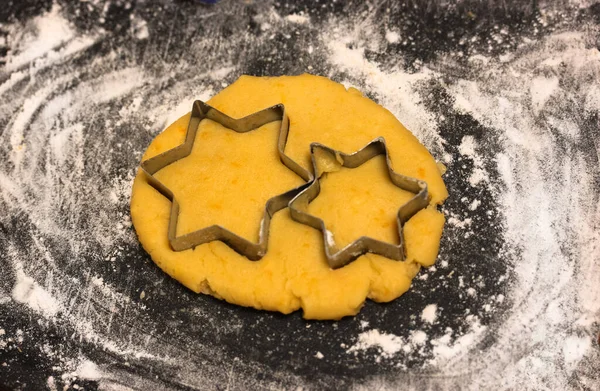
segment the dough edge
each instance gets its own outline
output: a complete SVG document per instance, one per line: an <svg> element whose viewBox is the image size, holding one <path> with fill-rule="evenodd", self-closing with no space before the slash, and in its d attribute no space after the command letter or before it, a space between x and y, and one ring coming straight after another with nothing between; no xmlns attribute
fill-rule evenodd
<svg viewBox="0 0 600 391"><path fill-rule="evenodd" d="M208 294L235 304L288 314L302 308L306 319L334 319L357 314L367 298L380 302L387 302L395 299L407 291L412 280L422 266L430 266L435 262L445 219L435 205L445 198L447 193L436 196L430 207L420 212L405 225L404 233L407 247L408 259L402 262L393 261L371 254L365 255L346 267L331 271L323 262L321 238L318 231L291 221L287 208L279 212L273 217L268 255L260 261L252 262L238 255L221 242L211 242L183 252L174 252L169 248L166 233L171 203L149 185L139 171L133 183L131 202L131 216L141 244L160 268L194 292ZM305 270L298 266L289 256L293 252L279 246L278 238L283 232L305 238L318 245L307 251L312 254L312 266ZM182 136L174 136L187 126L188 114L176 121L154 139L143 157L144 160L180 143ZM243 77L223 91L231 90L236 83L251 84L255 81L259 84L274 78ZM303 75L298 77L319 78L318 83L331 83L332 88L344 87L321 77ZM219 108L222 92L208 102ZM430 161L428 168L437 167L431 155L425 150ZM398 125L396 131L410 133L396 120ZM357 95L356 91L347 91L343 93ZM384 114L390 112L377 105ZM365 98L359 97L371 104L375 103Z"/></svg>

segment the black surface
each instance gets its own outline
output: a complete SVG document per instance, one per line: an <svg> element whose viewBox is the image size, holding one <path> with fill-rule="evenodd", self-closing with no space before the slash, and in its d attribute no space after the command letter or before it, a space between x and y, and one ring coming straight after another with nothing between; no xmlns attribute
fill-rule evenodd
<svg viewBox="0 0 600 391"><path fill-rule="evenodd" d="M479 233L469 241L460 241L461 230L450 225L445 229L438 261L451 261L451 269L466 280L483 282L476 298L465 301L457 279L448 277L449 270L438 268L426 280L416 279L410 291L390 304L367 303L357 319L348 317L338 322L304 321L298 312L287 316L237 307L206 296L193 294L166 276L152 262L139 245L128 242L115 244L122 247L121 262L98 262L109 255L90 243L77 256L94 265L94 271L136 303L142 290L153 300L144 300L145 310L134 319L122 314L112 330L116 335L142 331L188 355L192 366L218 368L240 360L238 382L233 388L244 388L243 379L254 379L249 384L275 383L284 388L295 382L278 374L290 372L315 389L342 389L378 374L385 375L395 372L398 359L377 362L374 355L349 355L341 345L362 330L359 319L380 330L407 338L411 330L429 327L417 316L432 301L439 306L439 322L428 330L431 337L442 336L448 326L460 333L467 309L485 304L492 295L505 294L511 283L511 266L500 260L502 222L494 195L485 187L474 195L467 179L472 161L460 157L457 148L464 134L472 135L492 153L498 147L493 131L470 116L456 112L440 80L422 85L422 100L432 113L445 118L438 129L455 161L467 167L461 171L450 166L444 178L451 196L444 205L445 212L463 211L462 194L471 194L483 204L468 216L473 220L472 230ZM463 51L466 57L478 50L494 57L516 48L519 38L541 39L548 29L580 20L599 22L600 12L598 5L574 11L541 27L537 2L493 4L471 0L459 3L417 2L391 3L379 7L361 2L275 2L274 6L281 15L302 11L311 16L312 27L298 26L298 34L276 33L273 39L251 43L229 57L239 74L270 75L302 73L310 60L315 72L342 79L344 75L310 59L298 48L316 42L319 26L330 14L356 15L363 11L374 14L383 29L395 25L402 31L410 31L418 45L393 44L367 54L385 66L394 66L400 57L404 68L411 71L447 52ZM252 17L267 8L267 4L222 2L211 6L192 1L165 1L131 2L111 2L103 26L108 36L88 50L78 63L118 48L132 63L142 63L149 71L158 74L174 67L181 60L201 63L216 60L219 51L228 49L227 37L238 34L265 35ZM9 364L0 368L0 381L12 389L44 390L51 375L61 390L61 373L53 360L40 353L40 346L47 343L59 357L77 357L80 353L121 376L149 379L149 383L127 383L129 387L184 390L193 389L177 380L176 372L187 370L141 358L132 362L80 339L64 313L53 323L21 306L8 303L0 311L0 324L10 336L21 330L31 337L0 352L0 361ZM20 246L24 259L35 255L32 237L40 235L25 215L0 219L0 254L7 254L9 245ZM86 170L97 170L107 182L116 177L123 178L137 166L139 156L131 155L131 148L141 150L153 137L146 133L131 134L122 128L128 143L114 149L113 158L122 162L107 169L92 166L99 161L91 159ZM0 21L4 23L27 20L51 8L52 1L14 1L0 6ZM87 8L86 3L58 1L80 33L96 28L99 7ZM136 11L149 23L150 44L129 41L130 17ZM185 45L220 24L217 36L200 51L188 52ZM74 250L49 237L46 247L57 262L72 257ZM480 320L492 332L510 304L508 300ZM505 27L516 38L487 50L491 32ZM0 256L4 289L9 290L15 277L6 257ZM66 276L83 279L87 270L65 261L61 266ZM403 363L409 369L422 367L432 354L426 352L417 359L409 355ZM596 135L597 118L581 118L581 128ZM94 390L99 386L95 381L76 380L69 386ZM100 318L112 312L101 301L91 303ZM494 164L485 167L490 174L490 186L500 186ZM207 30L199 20L211 11L216 19ZM218 374L211 389L227 389ZM478 348L482 349L494 343L493 331ZM74 223L83 232L89 222L82 218ZM73 309L86 297L73 296ZM129 213L125 202L114 212ZM315 351L321 351L327 359L314 358ZM68 205L64 205L63 218L68 219ZM88 122L86 127L94 133L94 123ZM199 317L197 313L210 311L210 316ZM199 323L199 319L210 319L210 323ZM498 276L510 276L500 283ZM316 47L316 57L323 48Z"/></svg>

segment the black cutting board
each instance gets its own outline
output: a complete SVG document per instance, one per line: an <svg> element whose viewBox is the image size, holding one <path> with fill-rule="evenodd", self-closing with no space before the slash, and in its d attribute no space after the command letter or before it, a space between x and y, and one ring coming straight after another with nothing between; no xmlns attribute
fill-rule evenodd
<svg viewBox="0 0 600 391"><path fill-rule="evenodd" d="M95 77L128 68L142 69L148 77L129 92L112 99L92 101L79 121L83 127L83 176L69 180L68 172L77 170L77 162L63 161L65 173L52 188L65 194L63 202L52 201L52 213L38 206L45 202L29 185L19 197L7 187L0 191L0 273L0 328L5 331L0 353L0 383L11 389L78 388L93 389L247 389L277 388L344 389L352 386L462 389L486 374L485 364L476 360L482 352L493 351L500 328L518 303L511 302L515 266L505 253L504 222L498 206L498 189L503 187L492 161L485 163L489 184L474 191L468 180L475 162L462 158L458 147L465 135L473 136L485 154L493 155L503 148L494 128L452 108L452 95L445 87L458 77L468 77L469 66L443 68L439 59L456 52L467 58L478 52L494 57L517 52L522 41L541 41L559 29L570 30L584 23L597 27L600 11L598 5L575 7L522 2L448 4L443 2L242 2L224 1L209 5L200 1L147 1L78 2L58 1L60 14L69 22L75 37L93 37L93 43L40 70L36 78L26 77L4 93L0 120L4 139L15 125L22 106L51 80L66 77L59 90L49 92L24 126L25 141L44 143L44 128L78 122L55 115L56 125L43 122L44 109L54 98L64 96ZM444 153L454 157L444 177L450 195L443 208L446 214L471 218L472 237L465 239L463 226L448 224L445 229L436 271L422 271L407 294L389 304L367 303L358 316L337 321L304 321L300 312L284 315L239 307L187 290L156 267L135 239L133 227L97 226L114 220L115 226L128 216L128 194L117 194L111 202L109 192L119 180L127 190L144 149L163 126L142 112L162 98L166 106L175 106L187 79L191 88L200 81L214 93L243 74L262 75L296 74L308 71L341 81L352 80L352 73L328 63L319 35L333 17L350 25L366 19L374 27L357 33L363 41L385 42L386 30L398 31L400 39L389 38L386 44L366 48L364 56L389 70L395 67L411 74L429 65L438 72L420 85L419 106L437 119L437 132L445 141L444 150L431 150L438 160ZM402 352L386 358L376 351L348 352L360 333L370 329L408 339L413 330L426 330L429 339L442 338L451 328L455 339L469 332L468 314L476 314L486 333L465 353L473 359L453 375L430 364L436 353L429 344L420 352ZM6 2L0 11L0 33L7 37L53 8L51 1ZM13 300L15 283L24 281L19 269L59 300L60 310L36 310ZM0 147L0 174L10 177L16 168L11 156L16 147L5 141ZM600 379L592 363L574 374L569 387L588 390L589 379ZM597 116L578 117L579 129L598 139ZM42 174L54 164L39 156L25 155L25 163ZM425 307L433 302L438 308L438 319L432 326L419 317ZM29 70L30 62L11 70L10 62L4 64L0 84L9 80L12 74ZM490 39L502 28L512 37L500 45L490 45ZM131 104L133 93L147 98L124 116L120 111ZM499 295L507 298L488 313L481 308ZM481 205L469 212L462 197L476 197ZM280 21L290 14L308 17L309 23ZM103 376L94 380L94 371L80 365L92 361ZM463 283L477 284L477 295L467 295ZM221 77L202 74L227 67L232 68ZM594 156L594 146L578 146L586 156ZM58 231L39 225L39 221L55 221ZM595 29L588 29L591 44L599 42ZM367 86L360 86L372 99L379 99ZM515 360L527 353L515 348ZM588 359L598 358L597 346Z"/></svg>

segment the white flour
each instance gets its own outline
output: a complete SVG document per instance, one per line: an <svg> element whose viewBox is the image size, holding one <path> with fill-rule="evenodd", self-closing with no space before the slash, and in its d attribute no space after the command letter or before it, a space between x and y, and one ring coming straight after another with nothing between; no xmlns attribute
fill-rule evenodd
<svg viewBox="0 0 600 391"><path fill-rule="evenodd" d="M428 323L433 324L435 321L437 317L437 305L433 304L430 304L425 307L421 315L421 318Z"/></svg>
<svg viewBox="0 0 600 391"><path fill-rule="evenodd" d="M17 264L16 267L16 281L12 291L12 296L13 300L19 303L27 305L35 311L41 312L47 317L53 317L60 311L60 303L36 282L30 277L24 274L21 265Z"/></svg>
<svg viewBox="0 0 600 391"><path fill-rule="evenodd" d="M477 55L482 65L473 67L468 79L459 79L448 86L457 110L468 114L497 131L502 143L502 151L493 156L483 156L472 136L464 136L458 151L475 166L468 176L472 187L486 185L488 176L483 161L494 162L503 182L501 188L491 188L500 201L505 223L504 236L507 241L504 254L508 262L514 262L518 278L509 298L514 304L499 329L496 344L486 351L477 351L477 344L485 335L486 328L480 324L476 314L465 316L466 331L457 335L451 328L443 337L429 341L433 348L432 364L438 366L440 373L450 376L456 368L477 360L485 371L469 379L473 388L516 389L520 387L566 389L574 372L589 364L597 367L591 373L600 371L597 336L600 318L600 288L597 282L600 275L600 208L597 196L598 163L586 161L575 147L560 151L550 128L568 139L585 141L585 136L578 133L579 126L560 114L571 105L564 97L586 102L585 110L597 110L600 75L600 54L597 48L587 46L582 33L554 33L540 44L523 42L520 55L504 62ZM347 84L365 86L433 151L443 150L444 141L435 132L435 120L420 103L415 84L438 73L425 68L414 74L407 74L397 68L385 70L365 57L365 50L379 43L361 39L372 35L364 32L365 25L349 28L333 19L330 30L322 34L331 54L330 61L354 77ZM369 330L360 334L357 343L349 349L354 352L379 347L384 357L398 351L404 342L391 335ZM505 300L500 295L478 309L483 313L492 311ZM470 220L449 216L448 223L468 231ZM428 305L421 316L428 322L435 320L435 307ZM583 376L581 382L590 387L599 380ZM475 211L481 202L475 198L467 207ZM449 383L435 383L434 388L447 388ZM437 154L446 163L452 163L442 152ZM467 288L468 296L476 296L476 289ZM569 363L563 368L557 367L559 359ZM529 78L531 73L554 76ZM421 339L428 339L425 331L418 331ZM390 387L375 381L380 390ZM453 61L449 58L440 60L442 64ZM564 246L568 247L572 257L564 252Z"/></svg>
<svg viewBox="0 0 600 391"><path fill-rule="evenodd" d="M379 348L383 357L389 358L399 351L405 346L409 346L400 337L390 334L382 333L375 329L359 334L357 343L346 351L350 352L356 352L362 350L366 350L374 348Z"/></svg>
<svg viewBox="0 0 600 391"><path fill-rule="evenodd" d="M291 23L302 24L310 23L310 19L308 16L301 14L289 14L291 15L287 15L285 19Z"/></svg>
<svg viewBox="0 0 600 391"><path fill-rule="evenodd" d="M516 280L510 291L490 298L464 315L461 329L448 329L438 336L432 329L445 315L443 307L433 302L413 314L425 324L404 337L384 332L364 322L358 335L349 335L344 347L348 355L393 363L399 368L396 378L373 377L365 388L392 389L409 379L434 389L452 389L468 383L472 389L519 389L524 384L533 389L566 389L577 372L579 384L592 389L598 380L588 376L600 359L597 340L600 316L600 207L598 203L598 165L580 152L578 144L595 141L567 113L580 101L579 115L598 113L600 106L600 54L580 32L553 33L539 42L523 40L517 50L496 58L479 53L468 59L469 74L458 75L444 87L453 99L452 108L470 116L496 132L501 147L492 152L470 135L463 136L457 150L462 161L455 161L437 127L445 119L427 109L420 94L422 83L439 78L458 61L449 55L409 73L399 65L385 65L367 57L367 51L411 39L394 30L377 31L377 24L367 18L355 23L333 17L320 32L318 45L306 47L306 52L323 51L332 77L343 73L343 84L358 86L395 114L450 170L462 171L466 160L473 168L464 173L474 193L463 199L465 213L448 213L448 224L463 234L465 241L476 235L470 213L482 208L477 189L488 189L498 202L502 217L503 259L515 270ZM143 151L128 144L128 137L149 137L190 109L193 99L207 99L238 75L234 56L226 55L207 65L182 63L157 75L135 61L119 60L123 53L117 48L96 57L85 70L75 68L55 77L50 71L79 56L105 36L101 29L79 35L57 5L50 12L29 21L25 26L9 25L8 51L0 92L0 116L8 120L0 142L10 146L9 168L0 167L0 205L15 214L26 213L38 237L27 245L35 258L23 258L20 248L11 248L7 258L15 280L6 297L0 292L0 304L27 306L49 323L65 318L77 340L129 361L166 363L180 369L177 380L192 387L216 376L210 369L188 368L182 354L152 336L115 328L115 315L133 321L152 318L145 311L146 291L130 293L105 281L98 270L126 262L127 254L118 244L136 242L126 208L135 165ZM48 377L47 387L54 390L58 381L97 380L108 389L118 389L128 374L117 369L102 368L86 357L70 358L43 346L44 355L58 362L63 378ZM311 26L310 16L299 13L281 17L273 8L253 17L263 32ZM478 300L482 281L468 281L453 272L451 259L442 261L439 268L460 283L459 300ZM73 257L67 260L68 269L80 271L76 278L58 266L44 237L61 242ZM422 367L434 376L415 380L399 358L426 359ZM142 41L151 40L147 21L137 14L132 20L132 38ZM22 335L5 335L6 325L0 324L0 349L13 349ZM493 328L482 324L483 319L508 304L508 309ZM109 173L123 155L132 159L130 172ZM83 261L89 234L95 244L93 265ZM108 180L85 176L90 163ZM139 381L136 387L157 388L159 383ZM122 130L133 123L137 133L124 136ZM500 184L490 180L490 167L498 172ZM319 351L310 353L323 362L331 358ZM96 110L114 110L114 117L100 116ZM324 59L314 57L314 62L304 64L307 71ZM66 210L75 211L68 222L60 218ZM84 218L88 232L76 231Z"/></svg>
<svg viewBox="0 0 600 391"><path fill-rule="evenodd" d="M69 24L60 14L60 6L54 5L50 13L33 19L25 30L18 30L14 32L16 36L12 39L19 44L12 47L12 52L8 58L6 66L6 71L11 71L16 69L21 66L31 63L47 54L47 53L74 38L75 33Z"/></svg>

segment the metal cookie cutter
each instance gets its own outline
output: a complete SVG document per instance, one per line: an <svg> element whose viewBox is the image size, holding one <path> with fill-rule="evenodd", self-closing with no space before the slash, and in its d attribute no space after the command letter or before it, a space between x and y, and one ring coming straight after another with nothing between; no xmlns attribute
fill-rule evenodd
<svg viewBox="0 0 600 391"><path fill-rule="evenodd" d="M289 203L291 218L296 221L322 231L326 258L331 268L336 269L346 265L365 253L375 253L396 260L405 260L404 240L402 230L403 225L414 215L429 204L429 199L427 185L424 181L398 174L392 169L390 157L384 139L380 137L372 141L359 151L351 154L346 154L317 143L311 144L311 155L316 178ZM394 185L404 190L415 193L414 197L398 209L397 220L400 243L395 245L364 236L360 238L338 251L333 236L326 228L323 220L307 212L308 206L320 193L320 179L323 174L318 171L316 152L340 163L343 167L352 168L358 167L377 155L385 155L389 176Z"/></svg>
<svg viewBox="0 0 600 391"><path fill-rule="evenodd" d="M264 256L267 250L270 222L273 215L278 211L286 207L291 199L299 193L307 184L302 185L277 196L271 198L267 201L263 218L260 227L258 244L241 237L219 225L213 225L178 237L176 233L179 213L179 205L172 192L164 184L154 177L154 174L163 168L187 156L191 153L200 122L204 119L210 119L238 133L245 133L274 121L281 121L281 126L278 138L278 152L282 163L307 182L313 180L313 175L283 153L289 133L289 120L283 104L273 106L239 119L232 118L203 102L198 100L193 103L191 115L184 142L176 147L144 161L140 165L142 171L151 185L172 202L168 231L168 238L171 248L175 251L183 251L205 243L218 240L223 242L237 252L251 260L258 260Z"/></svg>

